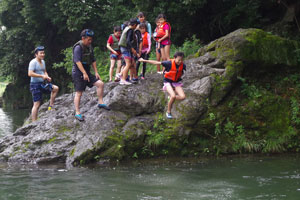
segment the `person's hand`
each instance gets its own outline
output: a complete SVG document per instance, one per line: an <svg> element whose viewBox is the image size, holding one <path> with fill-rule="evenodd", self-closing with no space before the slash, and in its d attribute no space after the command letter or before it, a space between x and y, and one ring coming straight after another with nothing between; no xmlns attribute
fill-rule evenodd
<svg viewBox="0 0 300 200"><path fill-rule="evenodd" d="M136 57L137 53L135 49L132 49L132 52Z"/></svg>
<svg viewBox="0 0 300 200"><path fill-rule="evenodd" d="M95 73L95 75L96 79L102 80L101 79L101 78L99 74L97 73L99 72Z"/></svg>
<svg viewBox="0 0 300 200"><path fill-rule="evenodd" d="M50 82L52 81L51 77L47 76L47 81Z"/></svg>
<svg viewBox="0 0 300 200"><path fill-rule="evenodd" d="M83 73L83 79L89 82L90 82L89 78L87 74L88 73Z"/></svg>
<svg viewBox="0 0 300 200"><path fill-rule="evenodd" d="M116 51L113 51L113 54L118 55L120 54Z"/></svg>
<svg viewBox="0 0 300 200"><path fill-rule="evenodd" d="M138 53L137 52L137 57L140 58L142 56Z"/></svg>
<svg viewBox="0 0 300 200"><path fill-rule="evenodd" d="M138 60L139 62L143 62L146 61L142 58L139 58Z"/></svg>

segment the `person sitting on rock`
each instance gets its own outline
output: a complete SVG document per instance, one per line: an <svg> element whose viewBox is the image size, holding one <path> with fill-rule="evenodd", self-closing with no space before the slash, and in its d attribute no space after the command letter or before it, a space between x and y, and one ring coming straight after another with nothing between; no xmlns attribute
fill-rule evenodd
<svg viewBox="0 0 300 200"><path fill-rule="evenodd" d="M174 59L172 59L168 61L161 61L163 62L152 60L145 60L142 58L139 59L140 62L144 62L155 65L161 65L165 68L164 81L164 85L163 90L168 92L169 96L169 100L168 105L166 116L167 118L171 119L173 118L171 112L172 106L175 100L184 100L185 98L185 94L182 88L183 85L181 81L182 81L181 77L186 69L186 65L183 62L184 57L184 53L182 52L176 52L174 55Z"/></svg>
<svg viewBox="0 0 300 200"><path fill-rule="evenodd" d="M48 76L44 59L45 55L44 48L43 46L39 46L34 50L35 58L30 61L28 70L28 74L31 78L30 83L30 90L32 93L33 101L33 105L31 113L32 117L32 121L36 121L37 120L38 110L41 104L42 98L42 93L51 94L50 99L50 103L48 109L49 110L51 110L54 104L55 99L57 94L59 90L59 87L50 83L52 81L51 77Z"/></svg>
<svg viewBox="0 0 300 200"><path fill-rule="evenodd" d="M101 80L100 76L98 73L95 59L93 49L91 44L93 39L94 33L91 29L84 29L81 33L81 40L76 43L73 47L73 61L72 76L74 84L75 91L76 91L74 99L75 109L76 111L75 118L81 121L85 120L80 112L80 100L83 92L87 86L91 88L91 87L96 86L97 88L98 104L98 108L102 108L107 110L111 110L103 101L103 92L104 84ZM95 75L90 73L90 66L92 66L95 73Z"/></svg>

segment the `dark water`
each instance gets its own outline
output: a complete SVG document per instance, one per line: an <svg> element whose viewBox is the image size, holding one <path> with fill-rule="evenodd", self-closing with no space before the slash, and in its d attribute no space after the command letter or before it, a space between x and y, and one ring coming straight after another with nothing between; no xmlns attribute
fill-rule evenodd
<svg viewBox="0 0 300 200"><path fill-rule="evenodd" d="M158 160L144 163L130 163L112 167L76 168L72 169L68 169L58 166L47 166L41 167L17 166L0 165L0 199L9 199L13 200L22 199L42 199L46 200L51 199L92 199L123 199L127 200L138 199L157 200L168 199L173 200L192 199L218 200L241 199L256 199L265 200L288 199L295 200L300 199L300 155L283 155L270 157L264 156L248 157L240 158L236 157L230 158L175 161Z"/></svg>
<svg viewBox="0 0 300 200"><path fill-rule="evenodd" d="M25 118L27 118L28 117L30 113L30 109L22 109L18 110L6 109L0 108L0 137L13 132L18 128L23 125Z"/></svg>
<svg viewBox="0 0 300 200"><path fill-rule="evenodd" d="M284 154L277 156L252 156L217 158L207 158L188 160L184 159L178 160L152 160L145 162L132 162L115 166L80 168L67 169L63 166L53 165L42 166L14 165L0 163L0 200L18 200L22 199L35 200L71 200L75 199L92 200L122 199L127 200L163 200L167 199L174 200L194 200L198 199L209 200L230 200L234 199L257 200L300 200L300 154ZM28 116L30 110L12 111L0 109L0 137L10 133L23 124L24 119Z"/></svg>

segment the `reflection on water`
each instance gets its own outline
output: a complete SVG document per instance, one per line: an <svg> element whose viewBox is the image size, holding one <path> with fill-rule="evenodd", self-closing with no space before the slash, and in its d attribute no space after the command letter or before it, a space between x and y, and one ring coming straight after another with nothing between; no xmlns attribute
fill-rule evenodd
<svg viewBox="0 0 300 200"><path fill-rule="evenodd" d="M30 109L22 109L18 110L6 109L0 108L0 137L2 137L13 132L18 128L23 125L25 118L29 116Z"/></svg>
<svg viewBox="0 0 300 200"><path fill-rule="evenodd" d="M205 160L192 160L167 162L166 160L158 160L142 164L130 163L126 165L109 167L87 168L80 168L66 169L61 166L41 166L43 167L14 166L0 165L0 199L29 199L33 200L42 199L79 199L90 200L101 199L105 200L110 199L119 199L130 200L134 199L149 200L181 200L185 199L192 200L221 200L244 199L249 200L256 199L263 200L270 199L274 200L291 199L299 199L300 193L300 168L299 163L300 159L298 155L283 155L285 156L265 157L228 158Z"/></svg>

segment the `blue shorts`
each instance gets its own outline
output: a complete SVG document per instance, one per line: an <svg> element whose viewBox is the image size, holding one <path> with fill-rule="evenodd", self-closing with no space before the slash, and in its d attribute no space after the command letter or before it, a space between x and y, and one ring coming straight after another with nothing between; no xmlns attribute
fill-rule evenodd
<svg viewBox="0 0 300 200"><path fill-rule="evenodd" d="M35 83L30 83L30 90L32 94L33 100L33 102L37 102L42 100L42 96L43 92L45 94L51 94L51 92L53 88L52 84L51 83L45 84L42 82L39 82Z"/></svg>
<svg viewBox="0 0 300 200"><path fill-rule="evenodd" d="M132 60L134 58L130 50L131 49L123 48L125 47L120 47L123 58L126 59Z"/></svg>
<svg viewBox="0 0 300 200"><path fill-rule="evenodd" d="M112 53L110 55L110 59L119 60L121 60L122 56L121 51L116 51L120 54L117 55Z"/></svg>

